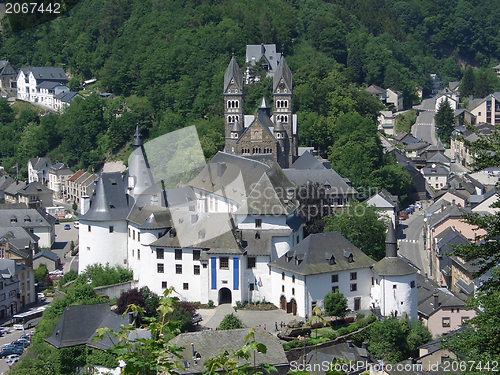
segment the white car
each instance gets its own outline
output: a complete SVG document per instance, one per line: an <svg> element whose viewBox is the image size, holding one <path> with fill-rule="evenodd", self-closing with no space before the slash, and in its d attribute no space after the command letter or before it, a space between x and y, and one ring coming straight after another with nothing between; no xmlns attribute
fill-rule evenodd
<svg viewBox="0 0 500 375"><path fill-rule="evenodd" d="M17 363L20 357L20 355L16 354L12 354L7 356L6 356L5 360L7 364L7 365L11 366L15 363Z"/></svg>
<svg viewBox="0 0 500 375"><path fill-rule="evenodd" d="M79 221L75 221L74 224L74 228L79 229Z"/></svg>
<svg viewBox="0 0 500 375"><path fill-rule="evenodd" d="M41 301L45 301L46 299L46 297L44 293L37 293L37 298Z"/></svg>
<svg viewBox="0 0 500 375"><path fill-rule="evenodd" d="M0 327L0 334L9 334L10 332L9 328L7 327Z"/></svg>

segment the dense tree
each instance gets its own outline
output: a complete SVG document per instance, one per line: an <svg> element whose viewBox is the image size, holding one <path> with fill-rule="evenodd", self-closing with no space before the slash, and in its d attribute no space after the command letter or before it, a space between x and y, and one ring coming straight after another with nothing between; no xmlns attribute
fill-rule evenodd
<svg viewBox="0 0 500 375"><path fill-rule="evenodd" d="M460 87L460 93L461 97L466 98L470 97L468 96L470 95L474 95L474 80L475 80L473 68L470 66L465 70Z"/></svg>
<svg viewBox="0 0 500 375"><path fill-rule="evenodd" d="M115 312L120 315L127 311L128 306L133 304L134 305L144 308L147 306L144 300L144 297L137 287L130 290L122 293L118 299L117 306Z"/></svg>
<svg viewBox="0 0 500 375"><path fill-rule="evenodd" d="M364 203L357 203L349 206L333 215L325 217L326 226L324 232L337 231L367 255L378 261L385 256L385 246L386 230L387 226L384 222L379 220L379 216L374 206L368 206Z"/></svg>
<svg viewBox="0 0 500 375"><path fill-rule="evenodd" d="M348 309L347 298L342 294L337 291L333 292L333 291L325 295L323 302L324 304L325 314L333 316L342 318L347 315Z"/></svg>
<svg viewBox="0 0 500 375"><path fill-rule="evenodd" d="M441 141L446 144L449 144L451 135L454 129L454 112L447 98L446 100L442 102L435 116L435 123L437 130L437 134Z"/></svg>
<svg viewBox="0 0 500 375"><path fill-rule="evenodd" d="M38 268L35 271L35 281L36 283L43 282L45 278L48 274L47 266L44 264L40 264Z"/></svg>

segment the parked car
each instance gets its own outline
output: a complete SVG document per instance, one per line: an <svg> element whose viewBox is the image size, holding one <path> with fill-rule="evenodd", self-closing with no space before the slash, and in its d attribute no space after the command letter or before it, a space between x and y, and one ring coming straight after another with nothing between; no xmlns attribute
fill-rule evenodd
<svg viewBox="0 0 500 375"><path fill-rule="evenodd" d="M193 314L191 319L192 323L193 324L201 322L203 320L201 315L200 313L196 313L194 314Z"/></svg>
<svg viewBox="0 0 500 375"><path fill-rule="evenodd" d="M74 224L74 228L79 229L79 221L75 221Z"/></svg>
<svg viewBox="0 0 500 375"><path fill-rule="evenodd" d="M0 327L0 331L2 334L6 334L10 333L10 329L7 327Z"/></svg>
<svg viewBox="0 0 500 375"><path fill-rule="evenodd" d="M46 297L44 293L37 293L37 298L41 301L45 301L46 299Z"/></svg>
<svg viewBox="0 0 500 375"><path fill-rule="evenodd" d="M64 229L65 230L70 230L71 228L71 226L69 224L65 224Z"/></svg>
<svg viewBox="0 0 500 375"><path fill-rule="evenodd" d="M18 347L4 347L0 352L0 358L4 358L8 356L9 355L16 354L20 355L23 353L23 349Z"/></svg>
<svg viewBox="0 0 500 375"><path fill-rule="evenodd" d="M6 364L10 366L15 363L19 360L20 356L19 354L12 354L5 357Z"/></svg>
<svg viewBox="0 0 500 375"><path fill-rule="evenodd" d="M31 345L31 342L29 340L23 339L20 338L20 339L13 341L12 344L18 346L23 346L21 347L26 348Z"/></svg>

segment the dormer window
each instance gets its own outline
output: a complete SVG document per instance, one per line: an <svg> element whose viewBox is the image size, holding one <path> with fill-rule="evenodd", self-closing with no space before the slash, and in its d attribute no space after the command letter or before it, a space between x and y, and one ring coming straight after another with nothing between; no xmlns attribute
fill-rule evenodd
<svg viewBox="0 0 500 375"><path fill-rule="evenodd" d="M17 217L13 216L12 216L10 220L11 223L13 223L17 222Z"/></svg>
<svg viewBox="0 0 500 375"><path fill-rule="evenodd" d="M24 222L31 222L31 218L29 216L25 216L24 218Z"/></svg>
<svg viewBox="0 0 500 375"><path fill-rule="evenodd" d="M328 259L329 264L331 265L335 265L336 263L335 264L335 259L333 255L331 255Z"/></svg>

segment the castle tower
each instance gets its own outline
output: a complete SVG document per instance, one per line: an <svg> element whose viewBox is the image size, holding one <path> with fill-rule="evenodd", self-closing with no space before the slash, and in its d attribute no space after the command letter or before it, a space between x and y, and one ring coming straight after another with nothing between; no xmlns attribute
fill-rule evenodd
<svg viewBox="0 0 500 375"><path fill-rule="evenodd" d="M373 267L375 278L372 295L374 305L380 308L381 315L386 316L393 316L400 317L406 315L409 319L416 320L418 315L417 306L418 301L417 290L417 279L416 275L417 271L398 256L397 247L397 240L394 228L390 221L386 239L386 256Z"/></svg>
<svg viewBox="0 0 500 375"><path fill-rule="evenodd" d="M288 155L288 163L290 166L293 162L292 157L298 154L298 142L297 135L293 133L293 107L292 96L293 90L291 69L288 66L284 57L282 57L273 78L274 119L275 123L281 122L282 126L284 127L290 148Z"/></svg>
<svg viewBox="0 0 500 375"><path fill-rule="evenodd" d="M244 94L243 75L234 57L232 57L224 76L224 106L225 128L225 149L227 153L232 153L237 151L231 136L231 130L236 122L238 122L243 130L244 128ZM233 146L235 151L232 152Z"/></svg>

